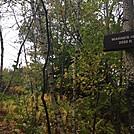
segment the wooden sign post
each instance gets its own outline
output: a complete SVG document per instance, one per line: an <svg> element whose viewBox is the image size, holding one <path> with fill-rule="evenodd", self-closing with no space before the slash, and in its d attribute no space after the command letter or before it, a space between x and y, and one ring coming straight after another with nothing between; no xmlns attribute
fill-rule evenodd
<svg viewBox="0 0 134 134"><path fill-rule="evenodd" d="M127 84L125 92L126 96L128 110L129 124L129 132L130 134L134 134L134 49L127 49L129 50L125 50L124 54L124 58L126 73L126 78L127 82L126 82ZM126 31L132 31L130 30L134 29L133 25L134 15L134 11L133 0L123 0L123 18L125 21L123 23L123 30Z"/></svg>
<svg viewBox="0 0 134 134"><path fill-rule="evenodd" d="M134 31L131 31L134 29L133 25L134 15L133 15L134 13L133 0L123 0L123 31L125 32L115 34L107 35L104 38L104 51L110 51L121 50L125 50L124 53L124 62L125 64L127 85L125 91L126 98L127 102L128 111L129 123L129 132L130 134L134 134Z"/></svg>

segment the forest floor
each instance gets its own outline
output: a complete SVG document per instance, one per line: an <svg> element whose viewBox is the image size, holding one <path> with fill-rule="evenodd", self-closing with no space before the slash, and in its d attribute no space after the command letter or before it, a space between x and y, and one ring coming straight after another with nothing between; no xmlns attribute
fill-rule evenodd
<svg viewBox="0 0 134 134"><path fill-rule="evenodd" d="M11 134L12 132L12 125L11 127L10 122L4 120L6 115L7 115L7 112L3 109L1 107L0 112L0 134Z"/></svg>

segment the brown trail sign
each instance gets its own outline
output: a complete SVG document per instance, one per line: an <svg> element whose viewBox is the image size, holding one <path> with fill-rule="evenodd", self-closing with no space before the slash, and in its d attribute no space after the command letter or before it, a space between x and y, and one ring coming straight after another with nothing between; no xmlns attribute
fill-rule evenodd
<svg viewBox="0 0 134 134"><path fill-rule="evenodd" d="M104 51L111 51L120 50L124 50L132 48L134 48L134 31L130 31L126 32L123 32L114 34L106 35L104 38Z"/></svg>

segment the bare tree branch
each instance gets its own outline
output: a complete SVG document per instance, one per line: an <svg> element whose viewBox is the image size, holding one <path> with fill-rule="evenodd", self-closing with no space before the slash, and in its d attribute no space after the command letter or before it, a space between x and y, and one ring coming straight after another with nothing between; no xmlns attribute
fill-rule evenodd
<svg viewBox="0 0 134 134"><path fill-rule="evenodd" d="M10 86L13 79L14 74L16 70L19 63L19 59L21 54L22 49L28 37L32 23L33 23L33 19L32 19L28 27L28 31L21 45L18 53L17 60L14 62L17 64L14 65L14 69L12 74L10 80L7 85L3 92L3 94L7 91ZM1 100L2 98L3 97L0 98Z"/></svg>

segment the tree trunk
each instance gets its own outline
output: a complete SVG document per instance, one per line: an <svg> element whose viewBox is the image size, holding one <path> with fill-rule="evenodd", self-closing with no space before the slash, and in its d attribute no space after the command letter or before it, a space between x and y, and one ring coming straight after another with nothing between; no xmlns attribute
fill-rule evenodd
<svg viewBox="0 0 134 134"><path fill-rule="evenodd" d="M73 100L72 105L72 134L76 134L76 94L77 84L76 79L77 75L76 77L77 73L76 67L77 61L77 50L75 50L74 62L73 75L73 87L74 85L73 90L73 97L72 102Z"/></svg>
<svg viewBox="0 0 134 134"><path fill-rule="evenodd" d="M130 122L129 126L130 134L134 134L134 49L128 49L130 50L125 50L124 57L126 71L127 83L126 96L128 109L129 115L129 124ZM124 0L123 7L124 10L123 15L124 19L123 17L124 24L123 22L123 30L126 31L131 31L133 28L133 0Z"/></svg>
<svg viewBox="0 0 134 134"><path fill-rule="evenodd" d="M0 71L0 92L3 87L3 79L2 81L3 73L3 65L4 51L4 47L3 43L2 30L0 26L0 35L1 49L1 58Z"/></svg>
<svg viewBox="0 0 134 134"><path fill-rule="evenodd" d="M42 46L44 49L45 63L43 68L43 72L47 71L48 75L48 87L50 91L52 100L52 103L56 119L58 126L59 129L61 134L65 134L66 132L63 121L61 117L61 115L58 104L56 98L54 88L55 90L55 86L53 76L53 65L51 61L50 62L52 56L50 56L50 51L52 48L52 46L50 38L49 24L48 19L48 12L43 1L44 0L40 0L42 4L42 6L44 10L45 16L44 15L46 22L45 21L46 25L46 31L47 41L45 38L45 34L44 30L42 26L44 25L41 19L40 20L40 35L41 33L40 37ZM44 80L44 88L45 88L45 79ZM43 76L45 77L45 75ZM44 90L46 89L44 89L42 89Z"/></svg>

